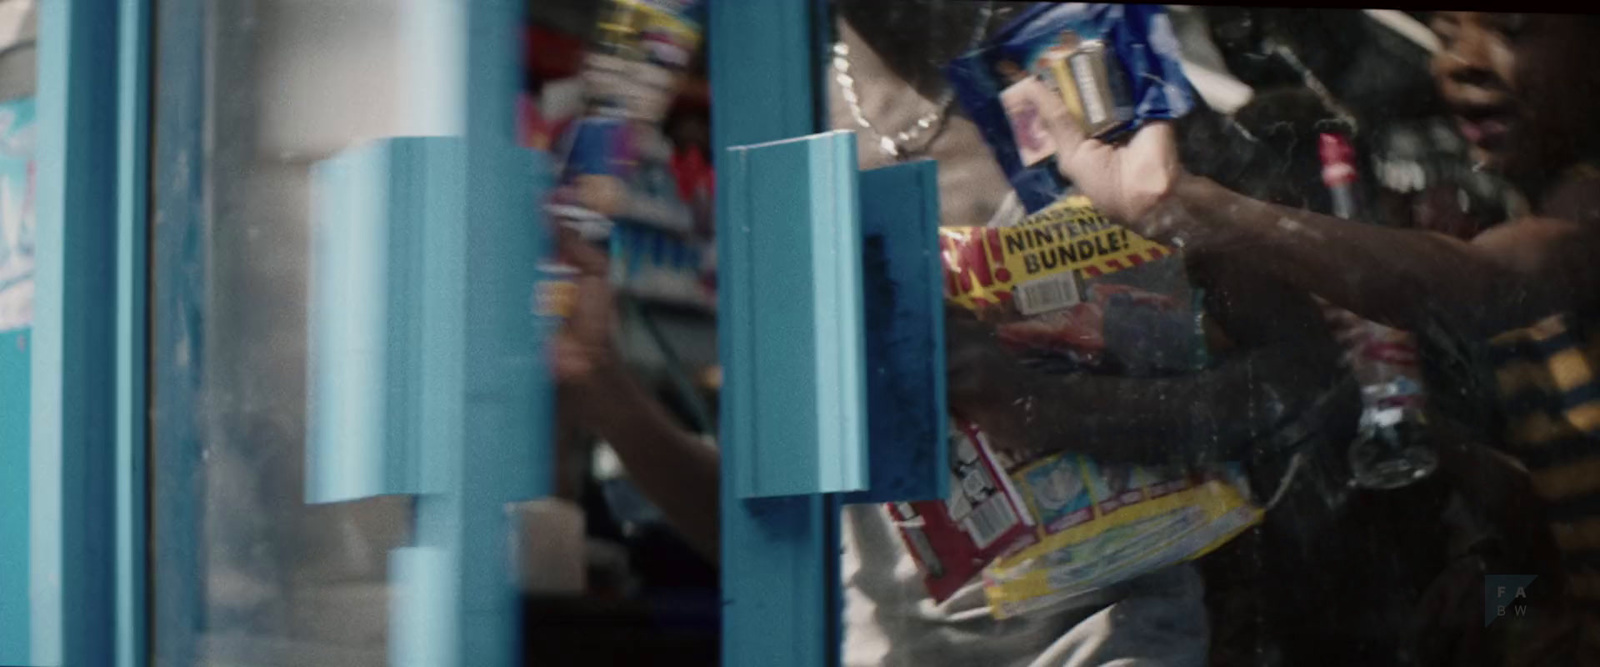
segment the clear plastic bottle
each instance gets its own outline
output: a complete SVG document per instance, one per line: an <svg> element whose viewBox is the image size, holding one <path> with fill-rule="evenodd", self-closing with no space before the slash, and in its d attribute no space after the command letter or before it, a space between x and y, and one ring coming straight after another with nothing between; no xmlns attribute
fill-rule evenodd
<svg viewBox="0 0 1600 667"><path fill-rule="evenodd" d="M1363 404L1358 436L1347 452L1354 486L1372 489L1392 489L1407 486L1432 474L1438 468L1438 456L1428 439L1425 405L1426 393L1419 366L1417 343L1413 334L1363 319L1347 311L1323 303L1325 312L1347 352L1346 359L1361 388ZM1358 176L1354 163L1354 151L1342 135L1327 133L1321 135L1319 150L1323 166L1322 177L1332 197L1335 215L1349 220L1360 217L1360 203L1354 186Z"/></svg>

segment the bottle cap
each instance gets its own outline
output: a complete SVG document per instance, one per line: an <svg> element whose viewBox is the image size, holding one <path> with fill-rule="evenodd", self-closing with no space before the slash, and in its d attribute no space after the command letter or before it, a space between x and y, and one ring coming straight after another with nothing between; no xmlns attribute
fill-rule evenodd
<svg viewBox="0 0 1600 667"><path fill-rule="evenodd" d="M1357 180L1357 173L1354 164L1354 150L1345 138L1336 134L1324 133L1320 135L1319 153L1323 167L1322 176L1324 183L1329 187L1334 187L1352 184Z"/></svg>

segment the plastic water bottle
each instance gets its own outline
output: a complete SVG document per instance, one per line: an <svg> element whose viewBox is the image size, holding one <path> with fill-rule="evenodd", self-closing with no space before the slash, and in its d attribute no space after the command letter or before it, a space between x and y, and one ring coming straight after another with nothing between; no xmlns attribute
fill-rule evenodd
<svg viewBox="0 0 1600 667"><path fill-rule="evenodd" d="M1426 392L1422 382L1417 343L1413 334L1362 319L1350 312L1324 305L1324 310L1346 350L1348 363L1361 388L1363 404L1358 436L1347 454L1352 473L1352 486L1373 489L1392 489L1407 486L1432 474L1438 467L1438 454L1428 441L1425 407ZM1359 175L1354 164L1354 151L1344 137L1326 132L1321 135L1319 150L1323 166L1322 177L1332 197L1334 214L1344 219L1358 219L1360 204L1354 187Z"/></svg>

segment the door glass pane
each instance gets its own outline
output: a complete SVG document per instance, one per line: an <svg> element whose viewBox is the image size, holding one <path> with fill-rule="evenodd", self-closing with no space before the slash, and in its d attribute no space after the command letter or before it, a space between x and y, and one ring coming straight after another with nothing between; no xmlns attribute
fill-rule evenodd
<svg viewBox="0 0 1600 667"><path fill-rule="evenodd" d="M157 661L219 665L382 665L384 661L391 593L387 573L389 552L407 542L411 524L409 500L381 499L329 505L307 505L305 481L308 220L312 164L359 142L398 133L399 1L385 0L263 0L252 2L157 2L160 74L155 88L157 143L198 148L154 165L157 294L190 289L175 300L156 299L153 343L155 436L152 446L155 578L152 587ZM186 102L198 108L186 125L172 122Z"/></svg>
<svg viewBox="0 0 1600 667"><path fill-rule="evenodd" d="M419 119L406 107L418 25L406 12L431 4L388 0L164 0L158 5L154 267L153 587L156 658L174 665L383 665L396 592L387 572L390 551L412 542L413 504L398 498L313 506L305 503L308 234L312 164L368 140L412 133ZM634 486L615 452L592 433L560 432L558 499L522 507L520 530L537 541L580 517L585 536L573 549L528 549L523 558L526 655L538 664L715 664L719 602L715 570ZM704 393L715 381L714 301L695 262L709 245L708 110L703 53L684 53L688 84L654 91L665 101L654 128L641 133L646 165L623 176L630 199L653 218L630 221L623 210L604 226L617 262L617 351L644 392L671 407L664 414L694 444L714 428ZM532 149L566 147L575 119L592 106L582 57L601 23L599 4L581 0L528 2L527 76L519 109L519 137ZM586 576L566 576L575 556Z"/></svg>
<svg viewBox="0 0 1600 667"><path fill-rule="evenodd" d="M952 363L952 497L946 502L846 507L843 518L844 664L1095 664L1139 657L1160 664L1458 664L1484 654L1541 663L1585 650L1575 632L1592 606L1595 493L1592 405L1595 248L1587 226L1596 133L1584 118L1600 106L1586 60L1594 55L1594 21L1550 15L988 2L833 0L820 65L831 127L856 131L863 169L914 159L938 160L949 297L976 321L949 327Z"/></svg>

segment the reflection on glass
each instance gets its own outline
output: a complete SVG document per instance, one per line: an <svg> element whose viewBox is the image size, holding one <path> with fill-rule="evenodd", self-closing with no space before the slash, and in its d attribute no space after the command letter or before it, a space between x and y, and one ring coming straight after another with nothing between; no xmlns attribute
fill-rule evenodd
<svg viewBox="0 0 1600 667"><path fill-rule="evenodd" d="M366 139L397 133L398 3L367 0L203 3L207 35L183 37L201 43L205 70L204 132L203 191L187 193L198 205L205 267L153 266L157 276L202 271L207 289L196 306L204 326L198 344L178 356L168 349L154 349L154 363L202 369L195 403L175 406L172 392L155 387L156 413L189 416L196 425L199 455L192 487L162 477L176 472L154 468L156 493L193 493L170 502L191 503L197 518L191 526L154 525L158 559L189 533L198 543L198 571L160 570L153 584L158 659L189 655L207 665L383 665L389 617L388 554L409 539L410 503L389 499L321 506L305 504L306 302L310 168L314 162ZM175 646L160 609L190 604L177 596L186 589L200 592L193 646ZM181 165L157 164L152 179L182 179ZM151 317L169 323L184 314L157 310ZM157 441L152 444L158 452L182 443ZM199 578L197 582L164 581L163 576ZM155 99L170 96L158 79ZM183 206L188 202L157 202L157 206Z"/></svg>
<svg viewBox="0 0 1600 667"><path fill-rule="evenodd" d="M857 131L863 169L922 158L938 161L948 302L951 402L956 422L950 499L844 509L845 664L1091 664L1139 657L1163 664L1550 664L1600 651L1572 629L1596 621L1564 606L1598 592L1596 495L1600 404L1591 334L1599 243L1591 231L1600 141L1590 121L1600 82L1585 66L1600 24L1582 17L1434 12L835 0L823 66L832 127ZM1493 604L1486 628L1483 591L1502 574L1536 582Z"/></svg>

